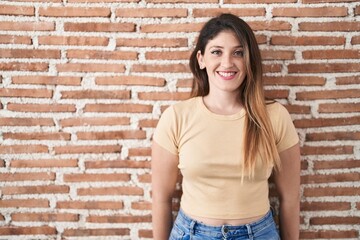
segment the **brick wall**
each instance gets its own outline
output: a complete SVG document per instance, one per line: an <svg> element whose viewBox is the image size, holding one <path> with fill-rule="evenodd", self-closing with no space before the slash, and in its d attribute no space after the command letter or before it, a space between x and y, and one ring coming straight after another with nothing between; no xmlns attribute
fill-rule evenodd
<svg viewBox="0 0 360 240"><path fill-rule="evenodd" d="M2 0L0 4L0 178L1 195L0 204L0 239L90 239L151 239L150 140L159 117L166 106L189 96L191 77L187 60L199 30L205 21L221 12L229 12L239 15L249 23L256 33L264 61L266 88L266 94L284 104L291 113L301 138L302 158L301 239L360 239L360 232L360 59L360 2L355 0L144 0Z"/></svg>

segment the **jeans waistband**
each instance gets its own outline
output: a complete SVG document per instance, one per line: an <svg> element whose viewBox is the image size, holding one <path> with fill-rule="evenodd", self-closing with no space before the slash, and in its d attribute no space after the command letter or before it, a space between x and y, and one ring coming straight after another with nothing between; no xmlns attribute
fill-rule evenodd
<svg viewBox="0 0 360 240"><path fill-rule="evenodd" d="M261 230L274 223L271 210L270 210L260 219L254 222L247 224L235 226L233 225L211 226L195 220L188 216L180 209L177 219L181 225L186 226L192 232L198 231L205 232L216 232L221 233L224 237L229 236L236 234L237 235L252 235L257 232Z"/></svg>

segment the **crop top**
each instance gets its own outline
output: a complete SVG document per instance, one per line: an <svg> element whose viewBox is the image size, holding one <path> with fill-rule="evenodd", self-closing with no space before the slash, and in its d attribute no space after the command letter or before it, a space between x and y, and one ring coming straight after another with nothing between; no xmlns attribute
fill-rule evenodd
<svg viewBox="0 0 360 240"><path fill-rule="evenodd" d="M261 167L261 161L257 161L254 178L244 177L242 183L242 155L244 119L246 113L244 109L234 115L222 115L216 114L207 109L203 102L202 97L195 97L178 103L167 108L163 113L156 128L153 138L155 142L165 149L179 157L178 167L182 175L182 192L180 206L185 212L194 216L221 219L238 219L258 216L266 213L270 207L268 196L268 180L273 169ZM281 104L275 102L267 105L267 110L273 127L278 152L288 149L298 143L299 139L289 113Z"/></svg>

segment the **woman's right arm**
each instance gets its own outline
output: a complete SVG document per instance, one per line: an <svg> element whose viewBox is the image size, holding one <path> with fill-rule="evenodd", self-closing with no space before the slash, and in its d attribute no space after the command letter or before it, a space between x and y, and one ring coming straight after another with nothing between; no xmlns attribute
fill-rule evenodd
<svg viewBox="0 0 360 240"><path fill-rule="evenodd" d="M168 240L172 226L172 199L173 195L176 185L178 177L178 156L170 152L163 148L155 142L153 142L152 149L152 158L151 162L152 176L152 212L153 234L153 240Z"/></svg>

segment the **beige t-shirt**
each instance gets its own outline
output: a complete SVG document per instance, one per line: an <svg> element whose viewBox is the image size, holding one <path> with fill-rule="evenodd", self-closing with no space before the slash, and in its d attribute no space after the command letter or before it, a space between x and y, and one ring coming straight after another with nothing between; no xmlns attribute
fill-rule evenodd
<svg viewBox="0 0 360 240"><path fill-rule="evenodd" d="M196 97L178 103L166 109L160 119L154 134L154 141L170 152L179 156L179 162L178 166L183 176L182 185L183 194L181 198L181 207L185 212L195 216L222 219L235 219L252 217L264 214L269 210L268 189L268 180L273 168L263 168L259 160L255 172L255 177L251 180L245 176L242 184L242 160L243 133L245 109L233 115L220 115L210 112L204 104L201 97ZM275 133L277 149L280 152L294 146L299 140L297 133L287 110L280 103L273 103L266 106Z"/></svg>

